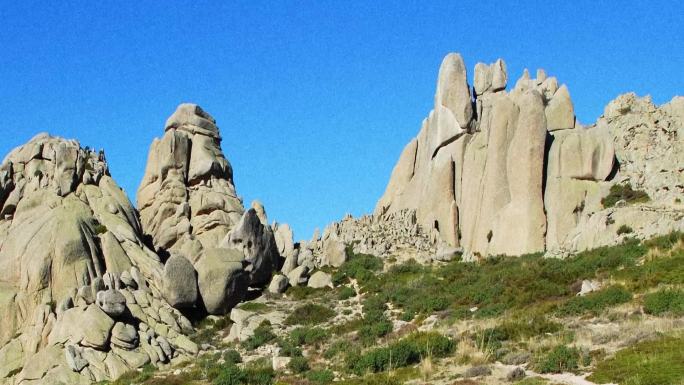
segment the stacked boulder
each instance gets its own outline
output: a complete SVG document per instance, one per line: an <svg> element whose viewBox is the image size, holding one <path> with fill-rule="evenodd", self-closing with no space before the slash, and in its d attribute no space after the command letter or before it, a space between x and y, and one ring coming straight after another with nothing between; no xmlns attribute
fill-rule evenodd
<svg viewBox="0 0 684 385"><path fill-rule="evenodd" d="M104 153L81 148L78 142L40 134L8 155L0 167L0 316L0 383L17 384L88 383L110 379L148 363L166 363L196 354L198 347L185 336L193 330L190 322L163 300L159 289L163 267L157 255L146 246L136 212L124 193L110 177Z"/></svg>
<svg viewBox="0 0 684 385"><path fill-rule="evenodd" d="M526 70L510 92L506 91L508 74L505 63L500 59L491 64L478 63L475 67L472 94L462 57L457 54L449 54L440 66L434 108L423 122L420 132L403 150L393 171L384 194L376 205L375 216L387 217L406 210L415 210L422 233L437 232L442 243L454 247L461 246L469 258L500 254L515 255L548 251L574 251L616 242L616 236L597 238L592 235L612 225L611 221L598 228L599 218L609 215L600 204L613 184L629 182L656 191L672 200L681 182L681 157L682 103L679 97L657 110L650 102L637 101L633 96L620 98L608 107L606 114L596 125L585 127L577 122L568 88L539 69L534 80ZM664 223L651 217L631 220L643 236L681 228L683 224L672 213ZM644 176L661 166L666 176Z"/></svg>
<svg viewBox="0 0 684 385"><path fill-rule="evenodd" d="M245 210L233 184L232 168L221 149L221 135L214 119L197 105L180 104L166 122L164 137L155 139L150 148L146 170L137 195L143 232L150 237L158 253L167 257L163 268L162 281L163 295L170 304L178 308L203 311L213 314L227 314L233 306L243 300L250 286L264 286L270 282L271 272L281 263L273 231L266 221L263 206L256 201L249 210Z"/></svg>

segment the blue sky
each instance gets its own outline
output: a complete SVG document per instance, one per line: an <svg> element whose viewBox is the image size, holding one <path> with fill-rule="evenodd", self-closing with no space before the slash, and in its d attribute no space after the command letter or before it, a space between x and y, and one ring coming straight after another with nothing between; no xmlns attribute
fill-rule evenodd
<svg viewBox="0 0 684 385"><path fill-rule="evenodd" d="M256 197L264 203L270 218L293 225L297 239L308 239L316 227L322 227L349 212L355 215L370 212L383 192L393 166L404 145L417 131L432 105L437 71L444 54L460 51L471 74L476 61L491 62L501 56L508 64L510 83L519 77L524 68L542 68L569 86L579 120L587 124L595 121L608 101L627 91L653 95L655 103L663 103L684 92L684 6L681 1L544 1L502 5L497 1L445 2L263 1L116 1L12 1L0 6L0 112L3 117L0 132L0 155L42 131L80 140L83 146L105 149L113 176L135 202L135 193L143 173L150 142L163 134L163 123L180 102L197 102L215 117L224 137L223 148L234 169L236 188L247 204Z"/></svg>

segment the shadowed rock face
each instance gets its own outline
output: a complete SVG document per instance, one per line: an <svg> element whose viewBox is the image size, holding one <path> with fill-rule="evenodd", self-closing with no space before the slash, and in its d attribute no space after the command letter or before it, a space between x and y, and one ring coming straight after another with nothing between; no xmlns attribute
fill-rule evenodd
<svg viewBox="0 0 684 385"><path fill-rule="evenodd" d="M681 194L682 173L673 169L682 167L681 151L684 104L679 97L659 108L632 95L621 96L607 107L605 115L594 126L584 127L576 122L573 104L567 87L540 69L533 80L526 70L510 92L506 91L506 64L500 59L492 64L479 63L475 66L472 96L463 61L459 54L449 54L444 60L439 71L434 108L424 121L418 135L404 148L391 176L385 192L376 205L375 217L387 217L405 210L414 211L423 234L437 233L443 243L464 248L466 257L501 254L516 255L535 252L584 249L610 243L610 239L593 235L600 232L614 234L598 225L603 208L600 202L613 184L627 182L645 189L671 212L675 194ZM657 221L653 215L645 215L634 223L641 233L651 235L684 227L672 212L666 221ZM619 163L617 176L613 173L616 156Z"/></svg>

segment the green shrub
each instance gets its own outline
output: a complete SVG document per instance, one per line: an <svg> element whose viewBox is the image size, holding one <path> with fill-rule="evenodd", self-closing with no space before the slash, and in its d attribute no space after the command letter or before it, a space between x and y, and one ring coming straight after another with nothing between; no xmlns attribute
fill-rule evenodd
<svg viewBox="0 0 684 385"><path fill-rule="evenodd" d="M317 344L329 338L330 334L327 330L320 328L316 327L312 328L306 327L300 327L295 329L291 331L290 337L293 343L298 346L305 345L303 344L310 345Z"/></svg>
<svg viewBox="0 0 684 385"><path fill-rule="evenodd" d="M656 340L641 342L623 350L618 351L613 357L605 359L597 363L592 374L586 379L596 383L616 383L632 385L681 385L684 381L684 338L680 335L663 337Z"/></svg>
<svg viewBox="0 0 684 385"><path fill-rule="evenodd" d="M291 286L286 290L286 294L294 299L299 301L314 298L319 299L328 290L324 288L317 289L306 286Z"/></svg>
<svg viewBox="0 0 684 385"><path fill-rule="evenodd" d="M356 296L356 291L351 287L345 286L340 289L338 296L338 300L345 300Z"/></svg>
<svg viewBox="0 0 684 385"><path fill-rule="evenodd" d="M254 334L247 339L244 343L244 347L249 350L253 350L259 347L276 339L276 335L272 331L271 325L268 321L264 321L263 323L254 330Z"/></svg>
<svg viewBox="0 0 684 385"><path fill-rule="evenodd" d="M380 372L395 368L403 367L417 363L423 358L429 356L438 358L443 357L451 353L454 348L454 344L452 340L437 333L416 333L394 343L386 347L372 349L362 354L352 352L348 355L346 360L348 368L353 372L359 375L369 372Z"/></svg>
<svg viewBox="0 0 684 385"><path fill-rule="evenodd" d="M291 358L291 359L287 366L292 372L297 374L305 372L309 370L310 368L308 362L306 358L302 356L303 357L295 357Z"/></svg>
<svg viewBox="0 0 684 385"><path fill-rule="evenodd" d="M647 202L651 199L646 192L639 190L633 190L630 184L621 185L618 184L611 186L609 194L600 201L605 208L613 207L618 201L623 200L628 203L640 203Z"/></svg>
<svg viewBox="0 0 684 385"><path fill-rule="evenodd" d="M388 319L384 313L386 309L386 301L384 297L379 295L373 295L364 300L363 307L364 316L363 321L360 326L358 334L364 345L369 345L375 342L376 339L385 335L392 331L393 326L392 322Z"/></svg>
<svg viewBox="0 0 684 385"><path fill-rule="evenodd" d="M338 340L330 345L323 355L327 359L331 359L337 356L342 353L345 353L353 349L352 343L346 340Z"/></svg>
<svg viewBox="0 0 684 385"><path fill-rule="evenodd" d="M334 373L329 370L312 370L306 374L306 378L311 382L318 384L326 384L331 383L334 379Z"/></svg>
<svg viewBox="0 0 684 385"><path fill-rule="evenodd" d="M239 305L239 309L243 309L242 310L254 312L261 313L267 312L269 310L269 306L267 304L259 302L246 302Z"/></svg>
<svg viewBox="0 0 684 385"><path fill-rule="evenodd" d="M102 224L99 223L95 225L93 229L94 230L96 234L100 235L106 233L108 230L106 226Z"/></svg>
<svg viewBox="0 0 684 385"><path fill-rule="evenodd" d="M278 344L281 349L280 355L287 357L295 357L302 356L303 354L302 350L293 342L291 338L286 339L278 341Z"/></svg>
<svg viewBox="0 0 684 385"><path fill-rule="evenodd" d="M558 310L559 315L567 316L572 315L592 314L596 315L608 307L628 302L632 299L632 294L621 286L612 286L602 290L588 294L585 296L572 298L562 305Z"/></svg>
<svg viewBox="0 0 684 385"><path fill-rule="evenodd" d="M520 341L532 337L549 333L555 333L562 330L562 325L558 323L551 321L542 315L537 314L527 318L510 319L505 321L500 325L493 328L486 329L479 333L473 336L475 340L493 348L499 348L504 341Z"/></svg>
<svg viewBox="0 0 684 385"><path fill-rule="evenodd" d="M285 320L285 324L290 325L294 325L298 324L305 325L311 325L324 323L335 315L334 311L327 307L316 304L306 304L296 308Z"/></svg>
<svg viewBox="0 0 684 385"><path fill-rule="evenodd" d="M633 232L633 230L632 228L628 226L623 224L616 230L617 235L628 234Z"/></svg>
<svg viewBox="0 0 684 385"><path fill-rule="evenodd" d="M361 283L366 283L375 278L375 272L382 269L383 263L381 259L375 256L366 254L354 254L352 250L351 246L347 246L347 253L349 258L333 275L333 284L338 285L344 283L349 278L357 279Z"/></svg>
<svg viewBox="0 0 684 385"><path fill-rule="evenodd" d="M546 354L537 362L536 369L541 373L560 373L568 371L573 371L578 369L581 352L576 348L570 348L563 345L559 345Z"/></svg>
<svg viewBox="0 0 684 385"><path fill-rule="evenodd" d="M661 289L661 290L648 294L644 296L644 311L649 314L656 315L670 314L674 316L679 316L684 315L684 290L668 289Z"/></svg>
<svg viewBox="0 0 684 385"><path fill-rule="evenodd" d="M237 385L244 384L246 379L245 373L238 367L234 365L228 365L223 368L212 382L215 385Z"/></svg>
<svg viewBox="0 0 684 385"><path fill-rule="evenodd" d="M230 349L223 352L223 358L226 364L234 364L241 363L242 359L240 353L233 349Z"/></svg>

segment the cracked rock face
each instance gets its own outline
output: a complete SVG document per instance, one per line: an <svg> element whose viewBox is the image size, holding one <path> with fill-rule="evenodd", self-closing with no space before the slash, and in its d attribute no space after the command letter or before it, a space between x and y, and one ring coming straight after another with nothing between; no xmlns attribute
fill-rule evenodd
<svg viewBox="0 0 684 385"><path fill-rule="evenodd" d="M196 104L181 104L166 122L164 136L160 139L155 139L150 148L146 170L137 195L137 199L142 225L146 233L151 235L155 248L172 251L179 251L195 263L199 249L216 246L239 220L244 210L241 200L237 197L232 177L232 169L220 146L221 138L214 119Z"/></svg>
<svg viewBox="0 0 684 385"><path fill-rule="evenodd" d="M170 255L163 270L163 290L165 298L175 307L205 309L212 314L224 314L243 299L249 286L263 286L269 284L272 270L279 265L279 253L274 233L268 224L264 207L258 202L254 202L251 209L246 211L236 193L233 183L231 166L221 150L221 138L215 120L196 104L181 104L166 122L164 137L154 140L150 149L146 171L137 196L143 231L150 236L157 251L162 255Z"/></svg>
<svg viewBox="0 0 684 385"><path fill-rule="evenodd" d="M632 94L623 95L608 105L604 114L595 125L584 127L576 121L568 87L539 69L533 79L526 69L511 91L506 91L506 64L500 59L489 65L479 62L475 67L472 101L463 59L457 54L448 54L440 68L434 109L424 121L418 135L404 148L392 173L385 192L376 205L375 215L386 218L406 210L415 211L421 234L435 233L447 245L463 247L465 259L498 254L516 255L539 252L575 251L617 242L611 220L601 226L599 217L624 218L621 222L633 225L636 235L652 235L683 228L681 208L672 203L684 192L683 126L684 98L676 97L668 104L656 108L648 98L640 99ZM624 210L610 213L601 206L601 200L615 183L628 183L647 192L666 214L660 222L642 209L642 219Z"/></svg>

